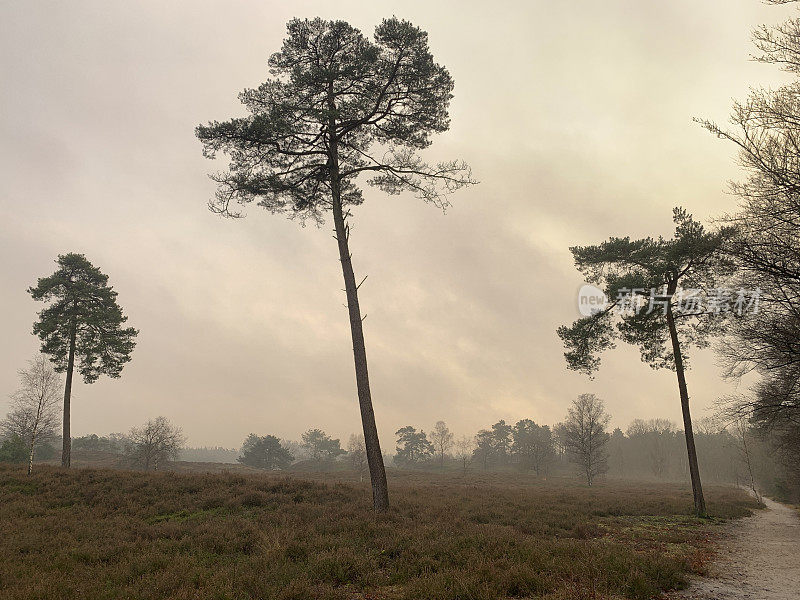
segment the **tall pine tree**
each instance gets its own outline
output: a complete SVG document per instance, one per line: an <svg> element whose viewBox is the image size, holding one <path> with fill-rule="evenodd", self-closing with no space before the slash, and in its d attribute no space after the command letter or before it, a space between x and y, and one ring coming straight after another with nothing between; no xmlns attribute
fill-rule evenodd
<svg viewBox="0 0 800 600"><path fill-rule="evenodd" d="M357 179L368 176L367 183L393 195L407 191L439 207L447 206L447 194L471 182L469 166L458 160L428 165L417 153L431 144L431 135L449 129L448 107L454 82L446 69L433 61L426 33L408 22L394 18L386 19L376 28L373 42L345 21L293 19L287 26L288 35L280 51L269 57L271 78L257 88L246 90L239 96L250 115L197 127L196 133L210 159L221 151L230 156L229 170L211 177L220 184L211 209L228 216L239 216L233 205L254 202L269 211L322 222L326 216L332 217L347 297L358 395L376 512L388 508L388 490L371 397L358 288L349 247L351 208L364 200Z"/></svg>
<svg viewBox="0 0 800 600"><path fill-rule="evenodd" d="M51 357L57 371L66 373L63 409L63 431L62 466L69 467L71 450L70 423L70 406L73 372L77 360L79 371L87 384L93 383L103 374L116 378L120 376L124 364L130 361L138 330L123 326L127 320L116 300L117 294L108 284L108 277L90 263L83 254L68 253L57 258L58 269L52 275L39 279L37 285L28 289L34 300L51 303L39 313L39 320L33 324L33 332L42 342L41 351Z"/></svg>

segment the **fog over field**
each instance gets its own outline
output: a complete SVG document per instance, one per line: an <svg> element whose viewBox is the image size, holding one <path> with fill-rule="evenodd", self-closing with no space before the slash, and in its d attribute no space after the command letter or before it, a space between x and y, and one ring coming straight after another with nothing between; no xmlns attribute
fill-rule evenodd
<svg viewBox="0 0 800 600"><path fill-rule="evenodd" d="M579 279L568 246L601 242L610 235L672 235L671 208L682 204L701 221L735 210L737 199L726 192L725 181L742 179L732 144L721 142L691 120L692 115L726 123L733 98L745 98L752 84L776 85L788 79L776 69L750 62L750 32L757 24L782 22L793 11L748 0L584 1L566 3L404 2L135 2L4 3L0 9L0 116L2 180L0 234L3 328L0 355L0 414L17 384L17 371L40 347L30 328L40 307L25 290L52 270L57 253L82 252L109 276L131 324L140 330L136 352L121 380L103 378L90 387L76 381L72 405L73 435L122 431L160 413L181 426L191 445L238 446L251 431L295 439L312 426L344 439L360 427L345 301L332 225L304 227L250 205L245 220L223 220L206 209L216 185L206 175L224 168L224 161L205 161L193 130L197 124L244 113L236 94L268 78L267 57L279 48L291 17L343 18L369 35L382 18L396 14L427 31L435 60L446 66L456 82L449 131L434 138L429 159L463 158L481 183L456 193L446 214L406 195L391 196L366 187L364 205L356 207L351 242L356 276L369 275L360 292L376 417L385 451L392 448L395 430L409 423L427 430L441 418L458 434L470 434L500 419L556 423L576 395L592 391L604 400L614 426L625 428L633 418L658 416L681 422L674 373L647 369L634 348L622 347L607 356L595 380L566 370L555 326L575 320ZM711 349L693 353L688 379L695 419L733 386L722 381Z"/></svg>

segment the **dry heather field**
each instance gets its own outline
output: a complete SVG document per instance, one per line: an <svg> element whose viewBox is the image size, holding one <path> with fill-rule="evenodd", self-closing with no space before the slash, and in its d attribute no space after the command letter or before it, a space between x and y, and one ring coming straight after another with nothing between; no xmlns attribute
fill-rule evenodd
<svg viewBox="0 0 800 600"><path fill-rule="evenodd" d="M39 467L29 479L20 468L0 466L0 587L3 599L220 599L358 599L483 600L509 598L581 599L658 597L661 591L683 586L689 573L703 572L710 555L710 541L722 520L746 515L756 504L743 493L724 486L707 490L712 520L701 521L691 517L691 497L683 485L603 482L589 489L569 480L543 481L511 474L467 475L390 472L392 508L379 518L371 512L368 486L345 473L282 475L259 473L165 473Z"/></svg>

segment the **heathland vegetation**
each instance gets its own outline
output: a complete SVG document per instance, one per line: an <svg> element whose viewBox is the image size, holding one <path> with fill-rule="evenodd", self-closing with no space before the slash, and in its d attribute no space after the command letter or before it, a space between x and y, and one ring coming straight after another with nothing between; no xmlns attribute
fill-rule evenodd
<svg viewBox="0 0 800 600"><path fill-rule="evenodd" d="M0 544L0 580L8 597L17 599L96 598L134 597L142 600L170 598L373 599L488 599L531 596L577 600L602 597L651 598L662 590L684 586L688 574L705 572L711 549L708 538L720 520L699 520L692 515L692 499L685 485L658 483L619 483L588 486L513 472L463 474L388 470L393 502L387 513L376 519L370 505L370 491L354 472L303 474L301 478L273 472L260 474L183 474L79 469L70 473L44 466L27 478L23 469L0 466L0 520L5 524ZM741 517L757 506L754 499L734 488L710 486L707 491L710 511L721 518Z"/></svg>

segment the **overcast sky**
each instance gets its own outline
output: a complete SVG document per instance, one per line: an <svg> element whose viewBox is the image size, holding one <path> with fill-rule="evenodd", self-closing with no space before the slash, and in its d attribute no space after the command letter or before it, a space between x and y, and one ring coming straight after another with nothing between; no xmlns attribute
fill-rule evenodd
<svg viewBox="0 0 800 600"><path fill-rule="evenodd" d="M123 431L161 414L183 427L191 445L239 446L249 432L295 438L312 426L343 438L360 429L347 315L332 225L304 227L251 206L244 220L223 220L205 208L215 186L206 175L225 166L203 159L192 129L199 123L244 114L236 94L267 79L267 57L280 47L287 21L294 16L345 19L369 35L382 18L396 14L428 31L433 54L456 81L451 130L435 139L428 157L466 159L481 185L455 193L447 215L409 196L390 197L368 188L364 205L356 209L351 244L357 276L370 275L360 292L375 410L384 450L394 450L394 430L409 424L428 430L441 418L458 434L472 433L500 419L557 423L576 394L592 391L605 400L613 425L625 428L633 418L664 417L681 422L675 375L642 365L634 348L608 353L595 381L566 370L556 328L577 318L576 293L582 282L567 247L598 242L612 235L671 235L671 208L680 204L704 220L734 209L736 200L726 192L726 181L741 178L732 147L691 122L694 115L725 122L733 99L745 97L749 87L780 82L775 68L751 62L750 31L760 23L782 21L792 10L749 0L442 2L421 1L387 2L4 2L0 8L0 135L1 269L0 413L17 384L16 371L39 350L30 328L40 307L25 289L53 271L58 253L82 252L108 275L131 324L140 329L137 348L121 379L104 378L90 386L76 378L72 408L72 435ZM696 419L733 386L722 381L712 352L694 353L688 383Z"/></svg>

